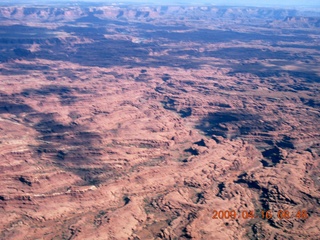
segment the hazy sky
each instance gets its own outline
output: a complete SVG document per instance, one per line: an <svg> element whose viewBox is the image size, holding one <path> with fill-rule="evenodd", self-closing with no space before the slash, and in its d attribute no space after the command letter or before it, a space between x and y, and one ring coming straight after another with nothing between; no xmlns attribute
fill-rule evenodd
<svg viewBox="0 0 320 240"><path fill-rule="evenodd" d="M110 3L126 3L130 2L156 4L201 4L205 3L208 4L221 5L254 6L266 6L270 5L283 6L320 6L320 0L266 0L262 1L256 0L36 0L38 1L32 0L16 0L16 2L26 2L24 3L30 2L38 4L44 4L52 2L65 2L69 3L82 2L98 2L103 3L101 2ZM4 0L4 2L15 2L14 0L8 1L9 0Z"/></svg>
<svg viewBox="0 0 320 240"><path fill-rule="evenodd" d="M267 0L263 1L255 0L234 0L228 1L216 0L210 1L211 0L207 1L210 2L220 4L227 4L246 5L260 5L258 4L265 5L285 5L289 6L306 5L320 5L320 0Z"/></svg>
<svg viewBox="0 0 320 240"><path fill-rule="evenodd" d="M122 0L118 1L106 0L96 0L96 1L103 2L113 2L117 3L126 2L134 2L155 3L153 2L162 3L186 3L190 4L191 3L195 4L204 3L223 5L285 5L289 6L306 5L320 5L320 0L266 0L262 1L256 0L197 0L144 0ZM94 2L95 0L87 0L88 1L92 1Z"/></svg>
<svg viewBox="0 0 320 240"><path fill-rule="evenodd" d="M122 0L118 1L106 0L100 0L100 2L106 1L107 2L113 2L117 3L122 2L142 2L155 3L153 2L162 3L186 3L190 4L191 3L195 4L204 3L223 5L285 5L289 6L306 5L320 5L320 0L266 0L262 1L256 0L197 0L161 0ZM88 0L91 1L95 1L93 0Z"/></svg>

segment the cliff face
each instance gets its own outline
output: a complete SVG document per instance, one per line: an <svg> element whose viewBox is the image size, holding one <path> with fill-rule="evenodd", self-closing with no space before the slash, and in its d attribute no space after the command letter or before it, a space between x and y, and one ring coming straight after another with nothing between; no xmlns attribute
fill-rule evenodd
<svg viewBox="0 0 320 240"><path fill-rule="evenodd" d="M167 6L159 7L111 6L89 7L17 7L0 7L0 217L0 239L250 239L320 239L319 219L320 215L320 187L319 172L320 138L319 125L320 43L317 13L308 13L283 9Z"/></svg>
<svg viewBox="0 0 320 240"><path fill-rule="evenodd" d="M65 21L78 19L83 17L94 16L102 19L106 18L111 19L128 20L151 21L160 18L175 18L177 21L179 18L196 19L208 19L223 18L240 19L245 20L249 18L251 19L263 19L282 20L288 18L292 18L304 16L308 13L296 10L283 9L261 8L218 7L208 6L173 6L133 7L110 6L92 7L19 7L13 6L11 7L0 7L0 17L8 19L46 21L50 21L65 20ZM313 20L311 16L310 18L311 22ZM308 17L303 20L306 21ZM314 14L319 16L320 14Z"/></svg>

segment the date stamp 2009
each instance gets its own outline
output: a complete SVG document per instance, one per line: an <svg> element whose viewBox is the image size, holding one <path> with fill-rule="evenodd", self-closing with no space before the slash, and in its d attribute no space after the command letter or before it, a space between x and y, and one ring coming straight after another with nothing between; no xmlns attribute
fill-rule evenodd
<svg viewBox="0 0 320 240"><path fill-rule="evenodd" d="M268 220L273 218L275 217L279 219L307 219L309 216L307 210L299 210L295 212L291 212L287 210L279 210L275 212L274 212L270 210L256 210L258 211L250 210L243 210L239 212L238 212L234 210L213 210L212 220L213 219L255 219L259 218Z"/></svg>

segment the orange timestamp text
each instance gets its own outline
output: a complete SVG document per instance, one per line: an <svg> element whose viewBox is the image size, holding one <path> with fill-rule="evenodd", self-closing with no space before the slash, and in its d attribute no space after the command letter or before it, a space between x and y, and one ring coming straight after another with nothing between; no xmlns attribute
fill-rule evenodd
<svg viewBox="0 0 320 240"><path fill-rule="evenodd" d="M252 210L243 210L239 212L238 212L234 210L213 210L212 220L213 219L253 219L260 218L269 220L275 217L279 219L293 219L291 218L300 219L306 219L310 216L306 210L299 210L295 212L291 212L287 210L279 210L275 212L273 212L270 210L260 210L256 211Z"/></svg>

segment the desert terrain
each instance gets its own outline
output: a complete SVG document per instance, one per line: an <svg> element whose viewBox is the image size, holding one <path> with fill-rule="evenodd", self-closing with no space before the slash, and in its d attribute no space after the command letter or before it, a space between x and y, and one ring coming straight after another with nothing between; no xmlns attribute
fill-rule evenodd
<svg viewBox="0 0 320 240"><path fill-rule="evenodd" d="M157 239L222 239L320 239L320 107L320 9L288 9L245 7L189 6L114 6L81 4L45 6L0 5L0 239L99 239L103 240L126 239L134 240ZM236 218L214 216L215 211L235 211ZM284 209L291 215L283 219L278 213ZM261 216L261 211L272 213L272 217Z"/></svg>

